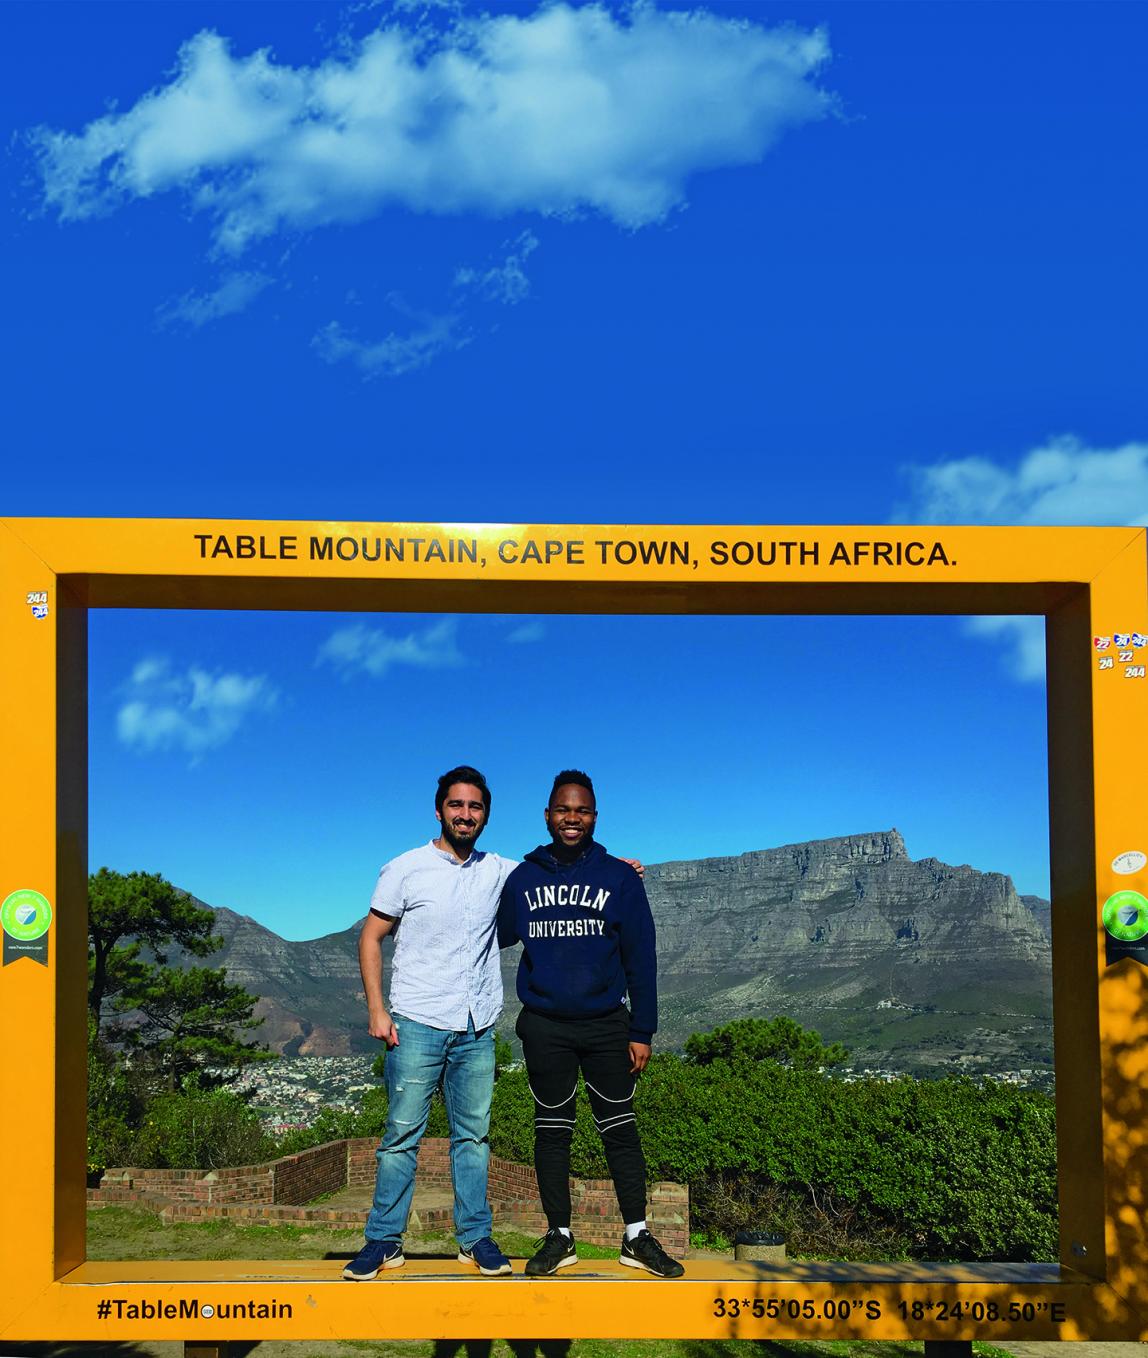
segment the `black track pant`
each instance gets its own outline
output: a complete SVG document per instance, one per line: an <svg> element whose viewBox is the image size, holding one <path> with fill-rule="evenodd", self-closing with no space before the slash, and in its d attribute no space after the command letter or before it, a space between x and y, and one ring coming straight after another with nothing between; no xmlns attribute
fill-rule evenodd
<svg viewBox="0 0 1148 1358"><path fill-rule="evenodd" d="M591 1019L555 1019L524 1008L515 1029L522 1043L530 1086L535 1102L535 1168L542 1204L550 1228L571 1226L571 1206L569 1182L571 1140L574 1126L577 1079L581 1068L624 1221L630 1224L646 1218L646 1170L633 1112L635 1081L629 1062L629 1012L621 1006L614 1013Z"/></svg>

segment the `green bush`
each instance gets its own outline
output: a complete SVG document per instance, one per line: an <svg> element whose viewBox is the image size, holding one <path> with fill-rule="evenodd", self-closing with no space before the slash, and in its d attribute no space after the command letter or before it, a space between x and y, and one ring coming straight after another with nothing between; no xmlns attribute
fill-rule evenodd
<svg viewBox="0 0 1148 1358"><path fill-rule="evenodd" d="M131 1146L129 1163L149 1168L192 1168L211 1169L262 1162L273 1157L277 1150L275 1141L263 1131L257 1115L238 1095L223 1089L206 1090L192 1084L178 1092L160 1095L149 1104Z"/></svg>
<svg viewBox="0 0 1148 1358"><path fill-rule="evenodd" d="M323 1107L311 1125L290 1130L279 1139L274 1152L275 1156L291 1155L313 1146L358 1135L355 1129L357 1117L356 1111Z"/></svg>
<svg viewBox="0 0 1148 1358"><path fill-rule="evenodd" d="M114 1050L100 1039L96 1022L89 1014L87 1068L88 1093L87 1142L87 1170L89 1174L98 1174L108 1167L126 1163L133 1136L133 1126L139 1115L140 1100Z"/></svg>
<svg viewBox="0 0 1148 1358"><path fill-rule="evenodd" d="M654 1057L639 1083L636 1110L650 1177L690 1184L694 1230L724 1233L747 1226L796 1232L818 1253L910 1254L915 1257L1024 1261L1056 1258L1055 1122L1051 1098L1005 1085L961 1079L841 1082L815 1070L785 1067L771 1061L717 1060L698 1066L663 1054ZM495 1087L491 1138L494 1154L529 1164L533 1145L533 1105L524 1072L507 1072ZM572 1153L572 1173L603 1178L608 1171L584 1094L580 1096Z"/></svg>

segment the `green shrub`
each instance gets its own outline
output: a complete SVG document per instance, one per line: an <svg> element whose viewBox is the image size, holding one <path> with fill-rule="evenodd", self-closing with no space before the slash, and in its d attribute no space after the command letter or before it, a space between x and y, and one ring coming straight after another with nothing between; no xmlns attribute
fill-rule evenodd
<svg viewBox="0 0 1148 1358"><path fill-rule="evenodd" d="M778 1229L802 1239L811 1253L1023 1261L1056 1258L1055 1126L1052 1099L1007 1085L962 1079L841 1082L815 1070L785 1067L771 1061L719 1060L695 1066L670 1055L654 1056L639 1083L636 1109L650 1178L689 1183L693 1230L727 1235L739 1228ZM495 1087L491 1139L495 1155L530 1164L533 1146L533 1105L524 1071L506 1072ZM572 1152L572 1173L585 1177L606 1177L605 1159L584 1095L580 1095Z"/></svg>
<svg viewBox="0 0 1148 1358"><path fill-rule="evenodd" d="M88 1028L87 1078L88 1082L87 1149L87 1170L89 1174L98 1174L108 1167L126 1163L133 1136L133 1125L140 1113L140 1100L114 1050L101 1040L95 1020L89 1015Z"/></svg>
<svg viewBox="0 0 1148 1358"><path fill-rule="evenodd" d="M274 1152L275 1156L291 1155L313 1146L359 1135L355 1129L357 1114L352 1110L337 1109L323 1107L310 1127L291 1129L279 1139Z"/></svg>
<svg viewBox="0 0 1148 1358"><path fill-rule="evenodd" d="M193 1084L178 1092L158 1096L149 1104L132 1144L130 1163L149 1168L190 1168L211 1169L262 1162L273 1157L277 1149L274 1140L263 1131L256 1113L236 1094L223 1089L205 1090Z"/></svg>

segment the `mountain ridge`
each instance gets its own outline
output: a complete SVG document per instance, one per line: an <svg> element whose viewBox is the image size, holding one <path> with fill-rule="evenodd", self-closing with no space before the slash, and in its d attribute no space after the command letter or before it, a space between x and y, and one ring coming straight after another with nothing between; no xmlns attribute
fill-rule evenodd
<svg viewBox="0 0 1148 1358"><path fill-rule="evenodd" d="M648 864L645 879L657 930L661 1019L658 1044L679 1048L688 1035L736 1017L785 1014L850 1047L855 1061L908 1068L1046 1065L1051 1061L1051 979L1048 901L1018 894L1009 876L930 858L912 860L897 829L801 842L725 856ZM365 1005L356 959L360 923L310 940L286 941L252 918L225 907L211 907L225 945L212 961L259 998L260 1037L284 1055L336 1055L376 1048L366 1032ZM517 949L502 955L508 1005L499 1026L510 1035L517 1009L513 991Z"/></svg>

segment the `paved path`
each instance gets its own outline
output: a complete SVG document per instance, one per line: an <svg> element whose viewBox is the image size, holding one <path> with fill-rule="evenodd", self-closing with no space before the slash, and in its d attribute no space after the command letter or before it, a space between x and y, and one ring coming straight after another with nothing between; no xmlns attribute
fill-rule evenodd
<svg viewBox="0 0 1148 1358"><path fill-rule="evenodd" d="M417 1233L422 1230L439 1229L451 1230L453 1195L451 1188L420 1186L416 1184L408 1227L408 1233ZM364 1223L372 1203L374 1188L365 1186L347 1186L323 1199L319 1205L325 1208L361 1213ZM427 1214L432 1212L436 1214L432 1217Z"/></svg>

